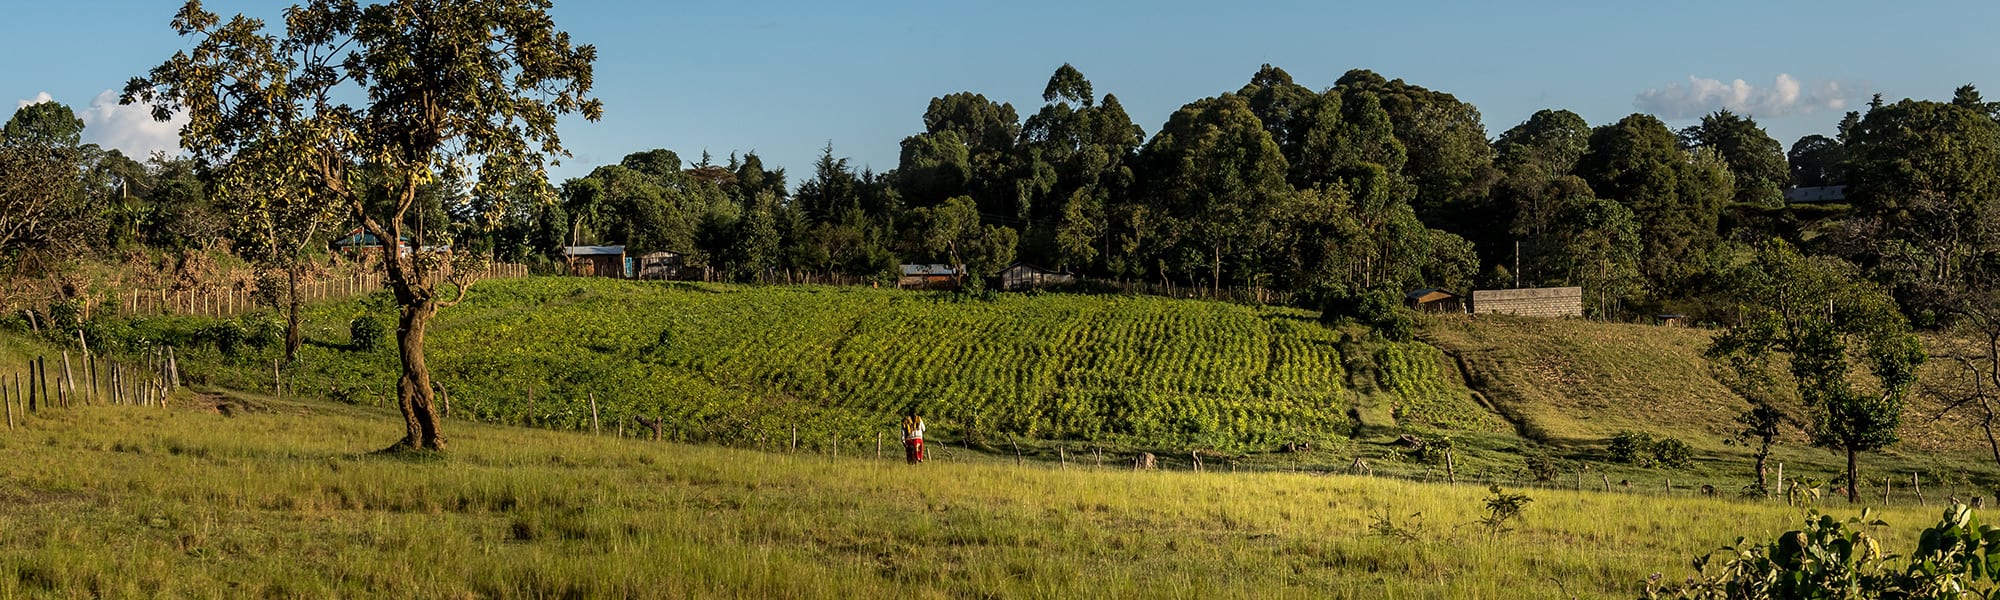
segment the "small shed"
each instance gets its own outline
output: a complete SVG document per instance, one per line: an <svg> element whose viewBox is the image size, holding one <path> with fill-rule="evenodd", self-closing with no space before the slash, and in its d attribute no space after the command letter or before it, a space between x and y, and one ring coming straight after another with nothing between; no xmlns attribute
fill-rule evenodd
<svg viewBox="0 0 2000 600"><path fill-rule="evenodd" d="M569 274L575 276L592 276L616 278L624 278L628 276L629 263L627 259L624 246L572 246L563 248L563 253Z"/></svg>
<svg viewBox="0 0 2000 600"><path fill-rule="evenodd" d="M642 255L637 258L636 278L644 280L691 280L700 278L701 269L687 267L687 253L673 251L657 251Z"/></svg>
<svg viewBox="0 0 2000 600"><path fill-rule="evenodd" d="M1406 305L1419 312L1434 313L1462 314L1466 312L1463 297L1455 293L1439 288L1424 288L1411 291L1406 296Z"/></svg>
<svg viewBox="0 0 2000 600"><path fill-rule="evenodd" d="M1001 287L1002 291L1017 291L1074 283L1074 276L1066 273L1060 273L1031 264L1016 262L1000 271Z"/></svg>
<svg viewBox="0 0 2000 600"><path fill-rule="evenodd" d="M1656 317L1656 322L1659 326L1670 327L1688 327L1688 316L1684 314L1658 314Z"/></svg>
<svg viewBox="0 0 2000 600"><path fill-rule="evenodd" d="M959 270L949 265L935 264L900 264L898 285L900 288L925 290L938 289L955 289L958 284Z"/></svg>

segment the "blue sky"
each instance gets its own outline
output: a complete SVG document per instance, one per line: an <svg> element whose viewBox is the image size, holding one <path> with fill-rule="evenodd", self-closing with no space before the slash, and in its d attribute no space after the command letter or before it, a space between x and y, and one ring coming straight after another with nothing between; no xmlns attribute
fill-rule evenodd
<svg viewBox="0 0 2000 600"><path fill-rule="evenodd" d="M837 154L879 171L895 168L899 140L922 129L921 115L930 98L959 91L979 92L1032 115L1048 75L1068 61L1090 78L1098 94L1114 93L1149 134L1186 102L1239 88L1264 62L1283 67L1305 86L1323 89L1350 68L1365 68L1455 95L1480 107L1490 135L1497 135L1543 107L1573 109L1596 126L1637 111L1658 114L1676 127L1723 106L1754 115L1786 147L1803 134L1829 133L1844 111L1862 106L1870 95L1946 99L1958 84L1977 83L2000 100L2000 65L1988 40L2000 3L1728 2L1377 2L1355 7L1323 2L1056 1L988 2L630 2L557 0L556 22L581 42L598 45L597 94L607 105L603 122L568 122L562 132L575 156L553 172L558 181L647 148L668 147L687 159L755 149L770 164L787 167L796 186L829 140ZM166 25L179 2L18 2L0 28L0 102L50 98L70 105L89 123L86 139L139 153L173 144L172 126L155 124L104 95L185 45ZM207 2L211 11L277 18L278 2Z"/></svg>

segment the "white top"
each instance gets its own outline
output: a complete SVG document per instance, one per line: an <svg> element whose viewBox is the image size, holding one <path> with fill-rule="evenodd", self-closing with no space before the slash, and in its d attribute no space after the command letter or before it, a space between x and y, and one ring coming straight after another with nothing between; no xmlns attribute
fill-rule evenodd
<svg viewBox="0 0 2000 600"><path fill-rule="evenodd" d="M924 426L923 420L919 419L915 421L914 426L905 428L905 440L919 440L923 438Z"/></svg>

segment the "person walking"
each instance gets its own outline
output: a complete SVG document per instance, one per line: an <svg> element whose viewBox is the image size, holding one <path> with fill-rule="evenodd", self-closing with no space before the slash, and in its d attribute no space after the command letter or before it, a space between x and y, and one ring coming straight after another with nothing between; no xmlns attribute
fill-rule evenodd
<svg viewBox="0 0 2000 600"><path fill-rule="evenodd" d="M906 455L906 459L909 464L918 464L924 461L926 457L923 438L925 426L921 417L913 413L904 418L902 425Z"/></svg>

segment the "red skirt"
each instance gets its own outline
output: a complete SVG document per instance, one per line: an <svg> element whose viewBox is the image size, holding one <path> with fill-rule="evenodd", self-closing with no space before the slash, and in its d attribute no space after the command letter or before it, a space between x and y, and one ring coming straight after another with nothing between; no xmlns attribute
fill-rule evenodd
<svg viewBox="0 0 2000 600"><path fill-rule="evenodd" d="M922 438L913 438L905 441L906 459L910 464L914 464L922 462L927 458L924 447Z"/></svg>

